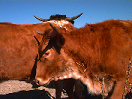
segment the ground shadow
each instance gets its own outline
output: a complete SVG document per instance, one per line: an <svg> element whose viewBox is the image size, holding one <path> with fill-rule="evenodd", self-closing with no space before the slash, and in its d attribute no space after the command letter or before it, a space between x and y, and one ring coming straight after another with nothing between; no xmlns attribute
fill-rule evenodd
<svg viewBox="0 0 132 99"><path fill-rule="evenodd" d="M28 91L22 91L8 94L4 95L0 95L0 99L51 99L51 97L54 99L55 99L55 98L51 96L49 92L42 90L32 90ZM89 95L86 96L82 99L102 99L96 96L87 96ZM79 99L78 98L75 94L75 99ZM67 98L61 98L64 99L69 99Z"/></svg>
<svg viewBox="0 0 132 99"><path fill-rule="evenodd" d="M31 90L29 91L22 91L8 94L4 95L0 95L0 99L51 99L51 98L52 97L52 99L55 99L55 98L50 95L50 93L44 90ZM83 94L85 95L83 99L102 99L102 97L100 96L92 96L89 94L90 95L86 94ZM131 95L130 94L125 98L127 99L131 99ZM75 93L74 98L77 99L79 98L77 97ZM69 99L67 98L61 98L64 99Z"/></svg>
<svg viewBox="0 0 132 99"><path fill-rule="evenodd" d="M29 91L22 91L8 94L4 95L0 95L0 99L51 99L50 96L50 95L47 91L41 90L31 90Z"/></svg>
<svg viewBox="0 0 132 99"><path fill-rule="evenodd" d="M51 98L52 97L52 99L55 99L54 97L51 96L49 92L44 90L38 90L34 89L36 90L25 91L21 91L8 94L4 95L0 95L0 99L51 99ZM102 96L100 95L98 96L94 95L96 96L89 94L88 95L87 88L84 84L84 91L82 93L84 97L83 99L102 99ZM132 92L130 91L126 96L126 98L124 99L132 99ZM54 88L53 82L52 82L47 86L45 87L49 88ZM35 82L32 82L33 88L35 88L40 87L36 85ZM76 94L75 92L74 94L74 99L79 99L77 95ZM61 98L64 99L69 99L67 98ZM62 92L65 94L68 94L64 92Z"/></svg>

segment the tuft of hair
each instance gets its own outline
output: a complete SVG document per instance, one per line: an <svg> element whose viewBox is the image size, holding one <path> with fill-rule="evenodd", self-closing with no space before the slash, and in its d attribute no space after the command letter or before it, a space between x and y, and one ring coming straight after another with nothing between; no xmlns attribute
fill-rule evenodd
<svg viewBox="0 0 132 99"><path fill-rule="evenodd" d="M63 15L58 14L54 15L51 15L50 18L52 20L57 20L66 19L66 15Z"/></svg>
<svg viewBox="0 0 132 99"><path fill-rule="evenodd" d="M57 15L52 15L50 16L50 20L61 20L66 19L66 15L65 15L55 14ZM71 22L73 25L74 23L74 21L72 20L68 21Z"/></svg>

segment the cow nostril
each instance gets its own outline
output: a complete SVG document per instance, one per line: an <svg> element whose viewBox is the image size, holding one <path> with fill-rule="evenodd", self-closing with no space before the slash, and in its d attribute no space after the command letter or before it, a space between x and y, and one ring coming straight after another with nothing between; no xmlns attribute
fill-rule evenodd
<svg viewBox="0 0 132 99"><path fill-rule="evenodd" d="M36 84L39 85L40 81L39 83L39 80L36 80Z"/></svg>

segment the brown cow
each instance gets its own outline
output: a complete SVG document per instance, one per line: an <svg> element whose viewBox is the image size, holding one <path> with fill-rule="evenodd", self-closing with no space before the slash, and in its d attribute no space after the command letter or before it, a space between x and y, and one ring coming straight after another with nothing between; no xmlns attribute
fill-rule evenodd
<svg viewBox="0 0 132 99"><path fill-rule="evenodd" d="M34 31L45 32L49 33L52 29L50 25L49 26L49 22L53 24L61 30L63 30L63 32L68 32L74 30L75 28L71 22L74 22L75 19L82 15L82 13L74 17L67 18L66 16L62 15L58 16L60 15L53 16L52 15L50 19L44 19L46 20L42 23L26 24L21 25L9 23L0 23L0 81L7 80L26 80L35 76L36 65L35 58L37 54L37 45L35 40L34 37L35 36L40 39L43 38ZM60 18L58 19L54 19L57 17L56 16ZM38 18L37 16L36 18ZM58 97L60 97L59 95ZM61 18L62 17L64 18Z"/></svg>
<svg viewBox="0 0 132 99"><path fill-rule="evenodd" d="M93 94L103 94L104 97L112 99L121 99L123 94L124 87L126 78L126 71L128 70L129 56L130 54L132 57L132 21L109 20L103 22L94 24L86 24L85 27L78 29L66 34L60 32L54 25L50 24L53 29L49 36L48 34L49 42L45 39L42 40L38 49L39 50L39 54L36 73L36 83L40 85L44 85L49 83L50 81L54 80L70 78L79 79L86 85L89 91ZM130 84L132 81L132 72L129 77ZM43 38L47 38L45 32L45 36L43 36ZM48 45L43 45L46 44Z"/></svg>
<svg viewBox="0 0 132 99"><path fill-rule="evenodd" d="M73 19L74 20L82 15L84 13L82 13L78 15L73 17L66 18L66 17L65 15L61 15L51 16L50 19L44 19L34 16L35 18L41 21L44 21L42 22L58 19L56 20L61 20L63 21L59 22L58 21L59 29L62 33L67 33L72 30L75 30L75 27L74 29L72 28L71 27L68 23L68 25L64 25L64 27L63 24L68 22L64 20L61 19L65 19L67 20L73 24L74 24L74 23ZM73 99L73 95L74 97L73 92L73 87L75 84L75 91L76 91L79 98L82 99L83 95L82 97L82 92L83 88L81 82L79 80L69 79L64 79L63 82L65 84L66 88L69 98L69 99ZM57 97L55 98L60 99L61 94L61 90L62 90L60 86L59 88L60 84L61 83L54 81L53 81L56 91L56 95ZM39 41L35 36L36 41L37 40L39 46ZM39 32L38 33L42 35L44 34L40 32ZM46 33L48 34L51 32ZM62 27L63 25L63 28Z"/></svg>

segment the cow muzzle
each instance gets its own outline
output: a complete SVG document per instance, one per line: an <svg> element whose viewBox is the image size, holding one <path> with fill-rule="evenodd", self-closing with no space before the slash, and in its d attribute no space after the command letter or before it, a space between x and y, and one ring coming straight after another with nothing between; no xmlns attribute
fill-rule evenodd
<svg viewBox="0 0 132 99"><path fill-rule="evenodd" d="M42 86L47 86L50 82L49 81L45 81L41 78L36 78L35 82L36 82L37 85L41 86L44 85Z"/></svg>

